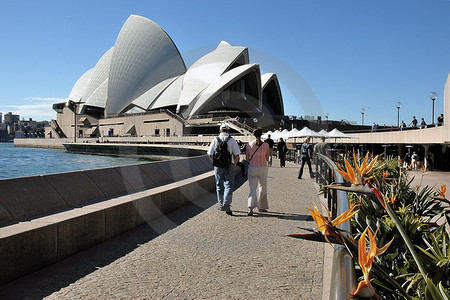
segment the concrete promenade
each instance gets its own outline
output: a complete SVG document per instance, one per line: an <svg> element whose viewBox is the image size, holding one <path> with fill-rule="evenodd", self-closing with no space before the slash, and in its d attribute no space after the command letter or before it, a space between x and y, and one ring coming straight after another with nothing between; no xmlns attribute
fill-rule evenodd
<svg viewBox="0 0 450 300"><path fill-rule="evenodd" d="M307 209L312 200L318 202L322 197L317 195L318 188L312 179L296 180L298 165L287 163L287 168L280 168L278 160L274 160L274 167L269 168L269 213L257 213L252 218L246 215L247 196L249 191L248 182L238 176L232 206L234 217L217 210L215 193L210 194L181 209L96 246L51 266L0 287L0 299L211 299L322 299L325 244L289 238L285 234L301 232L296 226L311 227L316 226Z"/></svg>

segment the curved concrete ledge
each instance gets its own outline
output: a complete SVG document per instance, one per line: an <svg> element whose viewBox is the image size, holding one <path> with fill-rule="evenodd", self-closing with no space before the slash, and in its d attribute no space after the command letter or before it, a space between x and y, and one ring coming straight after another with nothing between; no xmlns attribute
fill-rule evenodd
<svg viewBox="0 0 450 300"><path fill-rule="evenodd" d="M188 157L205 155L208 147L200 146L175 145L152 144L130 144L96 143L64 143L63 145L67 152L80 153L112 155L129 156L137 156L137 157L150 155L156 157Z"/></svg>
<svg viewBox="0 0 450 300"><path fill-rule="evenodd" d="M78 252L186 205L192 200L214 191L215 183L212 165L207 156L119 167L4 180L0 180L0 189L8 188L0 199L0 215L4 224L0 229L0 284L4 283L54 263Z"/></svg>

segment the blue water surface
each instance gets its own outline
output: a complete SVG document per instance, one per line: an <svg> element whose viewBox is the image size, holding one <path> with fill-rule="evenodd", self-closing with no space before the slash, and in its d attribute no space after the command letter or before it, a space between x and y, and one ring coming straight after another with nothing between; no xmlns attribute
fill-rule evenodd
<svg viewBox="0 0 450 300"><path fill-rule="evenodd" d="M149 160L138 158L122 157L98 155L79 154L69 153L61 150L34 148L14 147L13 143L0 143L0 179L38 175L50 174L63 172L101 168L110 167L133 164L144 162Z"/></svg>

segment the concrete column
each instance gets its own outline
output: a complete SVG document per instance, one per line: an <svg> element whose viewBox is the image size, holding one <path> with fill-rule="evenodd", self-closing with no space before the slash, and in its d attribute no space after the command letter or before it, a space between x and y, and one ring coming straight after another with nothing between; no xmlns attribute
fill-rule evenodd
<svg viewBox="0 0 450 300"><path fill-rule="evenodd" d="M424 152L424 157L423 159L425 168L428 168L428 164L427 159L426 159L429 153L429 149L431 145L429 144L424 144L421 146L423 146L425 151Z"/></svg>
<svg viewBox="0 0 450 300"><path fill-rule="evenodd" d="M397 144L398 156L397 155L398 159L399 160L400 160L402 156L402 153L404 146L403 144Z"/></svg>

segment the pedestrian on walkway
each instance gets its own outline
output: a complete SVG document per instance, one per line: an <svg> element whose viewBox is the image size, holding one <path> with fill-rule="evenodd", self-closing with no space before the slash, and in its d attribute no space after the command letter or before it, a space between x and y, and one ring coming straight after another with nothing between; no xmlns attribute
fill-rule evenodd
<svg viewBox="0 0 450 300"><path fill-rule="evenodd" d="M420 128L422 129L426 128L427 125L426 122L425 123L423 116L421 119Z"/></svg>
<svg viewBox="0 0 450 300"><path fill-rule="evenodd" d="M411 126L412 124L412 127L417 127L417 124L418 122L415 116L413 116L413 118L411 122L410 122L408 126Z"/></svg>
<svg viewBox="0 0 450 300"><path fill-rule="evenodd" d="M298 179L301 179L302 177L304 165L306 163L308 164L310 175L311 178L315 178L314 177L311 165L312 150L312 146L313 145L309 144L310 139L308 138L307 137L301 147L301 165L300 169L298 173Z"/></svg>
<svg viewBox="0 0 450 300"><path fill-rule="evenodd" d="M412 164L412 168L413 170L417 170L418 169L419 155L414 151L411 157Z"/></svg>
<svg viewBox="0 0 450 300"><path fill-rule="evenodd" d="M219 210L224 211L229 215L232 215L231 207L235 175L235 167L239 160L240 149L235 139L233 139L229 134L230 130L229 125L225 123L220 126L220 132L219 136L212 140L207 153L213 162L216 182L216 188Z"/></svg>
<svg viewBox="0 0 450 300"><path fill-rule="evenodd" d="M278 155L278 156L280 160L280 167L285 167L285 158L287 151L288 151L287 146L283 139L284 138L280 138L280 139L277 145Z"/></svg>
<svg viewBox="0 0 450 300"><path fill-rule="evenodd" d="M321 137L321 142L318 142L314 147L313 156L316 167L316 174L317 176L322 175L319 177L320 183L325 180L325 176L326 164L324 160L320 158L319 158L318 154L320 154L330 158L330 149L329 145L325 142L325 137Z"/></svg>
<svg viewBox="0 0 450 300"><path fill-rule="evenodd" d="M443 114L440 114L437 119L438 126L442 126L443 125L443 121L444 117Z"/></svg>
<svg viewBox="0 0 450 300"><path fill-rule="evenodd" d="M271 167L272 165L272 160L273 150L274 142L271 138L271 135L269 134L267 139L265 141L269 146L269 153L268 166Z"/></svg>
<svg viewBox="0 0 450 300"><path fill-rule="evenodd" d="M253 133L255 140L247 144L246 151L246 159L249 161L248 176L249 185L250 189L248 199L248 216L253 216L253 209L257 207L260 212L267 212L268 207L267 192L267 179L268 171L267 162L269 158L269 144L261 140L262 130L260 129L255 129Z"/></svg>

